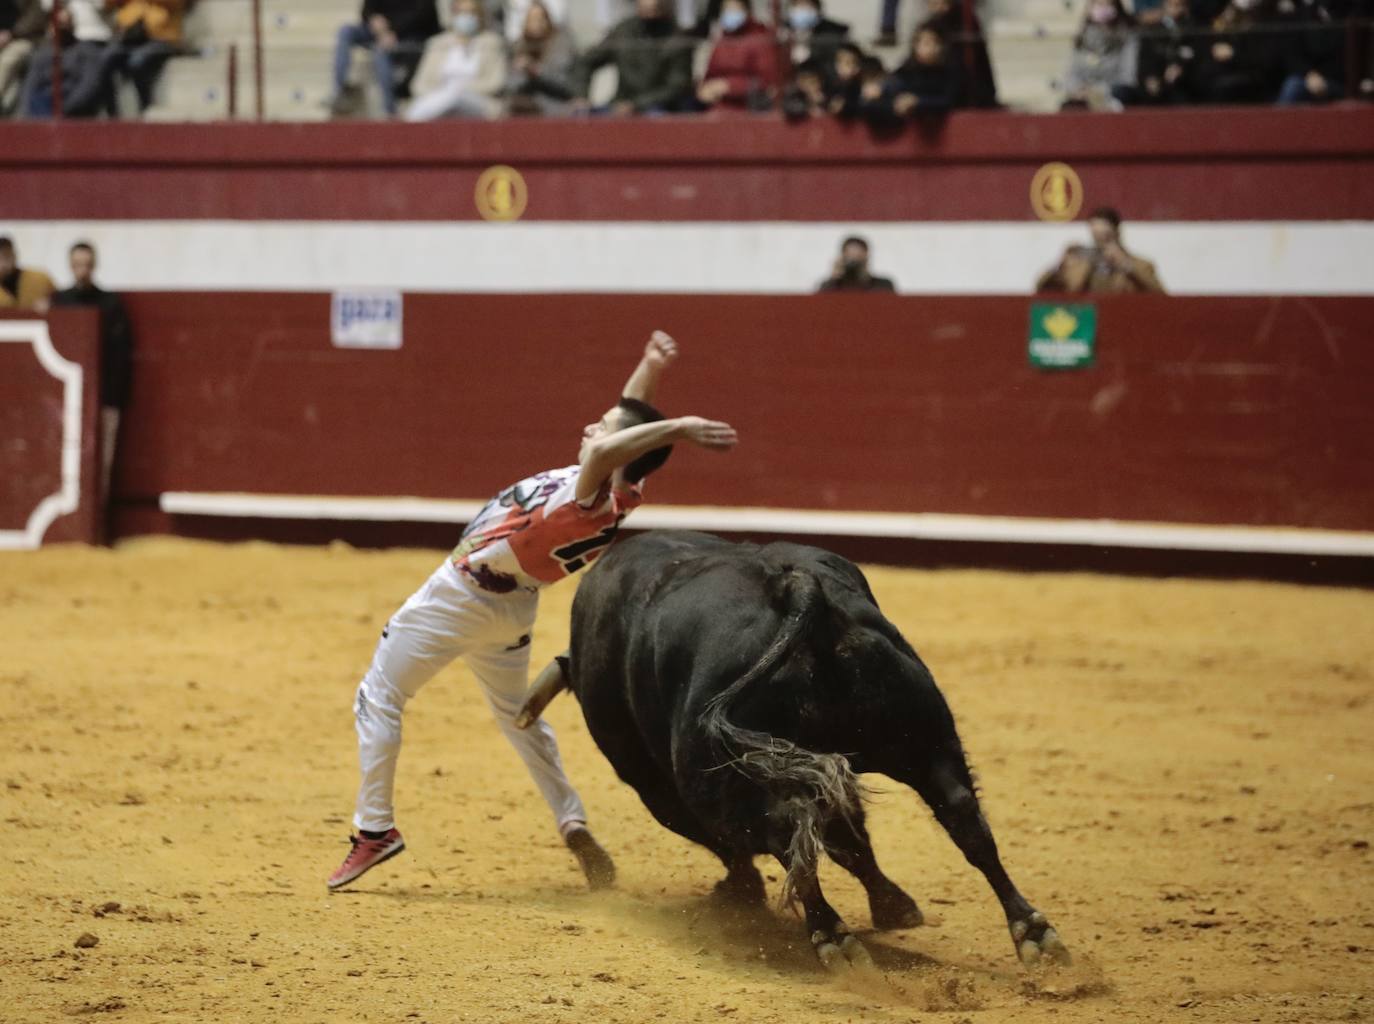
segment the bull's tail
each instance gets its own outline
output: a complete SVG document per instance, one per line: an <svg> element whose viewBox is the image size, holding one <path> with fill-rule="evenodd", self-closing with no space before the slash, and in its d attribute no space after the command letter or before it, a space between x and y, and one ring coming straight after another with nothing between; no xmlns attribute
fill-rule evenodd
<svg viewBox="0 0 1374 1024"><path fill-rule="evenodd" d="M825 829L837 816L850 821L860 808L864 791L844 755L813 752L785 739L741 726L731 720L731 711L738 698L755 683L770 678L812 630L826 605L818 580L803 570L790 568L780 581L781 602L787 613L784 624L760 659L743 675L710 700L704 711L703 726L727 760L719 767L732 768L759 783L783 803L794 828L788 850L788 867L781 898L786 905L794 902L800 878L818 867Z"/></svg>

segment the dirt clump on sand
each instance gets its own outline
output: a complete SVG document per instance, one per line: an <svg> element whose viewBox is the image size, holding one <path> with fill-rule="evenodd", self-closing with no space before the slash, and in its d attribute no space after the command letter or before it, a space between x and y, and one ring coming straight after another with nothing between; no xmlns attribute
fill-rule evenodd
<svg viewBox="0 0 1374 1024"><path fill-rule="evenodd" d="M830 898L873 953L874 975L845 982L818 968L799 920L775 909L724 915L708 897L722 870L713 857L659 827L591 744L574 700L562 696L550 709L568 768L620 870L617 890L589 895L545 808L461 663L440 674L409 707L397 809L409 849L343 893L327 894L323 881L344 856L356 776L351 697L385 619L440 561L440 553L210 544L150 538L109 551L70 547L0 556L0 802L8 851L0 885L0 1020L312 1022L879 1022L1316 1021L1374 1021L1374 592L1252 583L872 569L876 596L931 666L955 711L1007 869L1079 958L1072 974L1038 976L1020 968L995 899L910 791L878 778L869 821L880 863L935 923L901 932L872 933L861 887L829 863L821 875ZM533 648L535 669L565 646L572 584L547 592ZM782 872L760 859L773 898Z"/></svg>

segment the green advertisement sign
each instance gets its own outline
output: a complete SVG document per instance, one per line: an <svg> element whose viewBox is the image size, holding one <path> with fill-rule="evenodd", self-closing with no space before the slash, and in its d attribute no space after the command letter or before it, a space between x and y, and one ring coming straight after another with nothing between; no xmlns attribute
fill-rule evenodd
<svg viewBox="0 0 1374 1024"><path fill-rule="evenodd" d="M1097 319L1095 307L1090 304L1035 303L1031 305L1028 348L1030 365L1042 369L1071 369L1087 367L1094 364Z"/></svg>

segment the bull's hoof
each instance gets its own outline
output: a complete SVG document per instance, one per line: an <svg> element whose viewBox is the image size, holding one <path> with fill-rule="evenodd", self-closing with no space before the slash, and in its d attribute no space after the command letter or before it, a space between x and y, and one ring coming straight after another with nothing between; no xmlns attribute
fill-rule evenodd
<svg viewBox="0 0 1374 1024"><path fill-rule="evenodd" d="M596 841L586 828L577 828L567 834L565 841L577 860L592 890L600 890L610 888L614 884L616 873L614 862L609 855Z"/></svg>
<svg viewBox="0 0 1374 1024"><path fill-rule="evenodd" d="M870 894L870 908L872 921L875 928L881 930L892 930L916 927L924 923L924 914L914 900L902 890L894 885L891 889L879 895Z"/></svg>
<svg viewBox="0 0 1374 1024"><path fill-rule="evenodd" d="M1028 917L1010 922L1010 930L1019 959L1027 966L1035 966L1050 963L1066 965L1072 962L1071 954L1041 911L1032 911Z"/></svg>
<svg viewBox="0 0 1374 1024"><path fill-rule="evenodd" d="M717 883L713 890L713 897L721 903L733 906L757 906L766 903L766 894L764 880L756 867L750 861L731 868L726 877Z"/></svg>
<svg viewBox="0 0 1374 1024"><path fill-rule="evenodd" d="M843 973L856 968L863 969L872 969L874 965L870 954L860 941L852 935L838 931L831 933L819 930L810 937L820 963L830 971Z"/></svg>

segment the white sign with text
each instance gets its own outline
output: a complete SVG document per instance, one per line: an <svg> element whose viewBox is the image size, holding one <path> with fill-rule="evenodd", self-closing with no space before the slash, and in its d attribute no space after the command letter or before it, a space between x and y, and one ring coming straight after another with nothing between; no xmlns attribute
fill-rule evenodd
<svg viewBox="0 0 1374 1024"><path fill-rule="evenodd" d="M402 293L394 290L375 289L338 291L333 293L331 315L331 336L334 347L389 349L399 349L402 344L402 322L403 306Z"/></svg>

